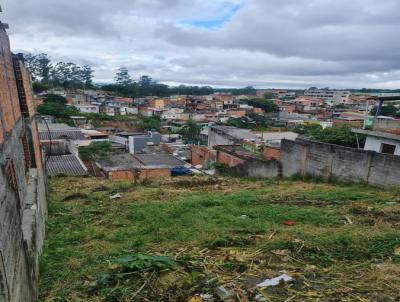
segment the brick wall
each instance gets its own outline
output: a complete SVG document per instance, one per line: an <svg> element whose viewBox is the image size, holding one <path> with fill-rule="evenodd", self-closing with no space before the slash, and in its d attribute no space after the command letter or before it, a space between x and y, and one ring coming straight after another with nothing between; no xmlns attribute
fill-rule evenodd
<svg viewBox="0 0 400 302"><path fill-rule="evenodd" d="M274 159L279 160L280 160L281 156L281 152L279 147L276 147L266 146L263 151L263 157L268 160Z"/></svg>
<svg viewBox="0 0 400 302"><path fill-rule="evenodd" d="M242 159L235 156L222 151L217 151L217 162L220 164L228 165L229 167L233 167L244 163L246 161Z"/></svg>
<svg viewBox="0 0 400 302"><path fill-rule="evenodd" d="M168 168L158 168L156 169L145 169L141 170L140 176L140 180L157 179L161 179L170 178L171 176L171 170Z"/></svg>
<svg viewBox="0 0 400 302"><path fill-rule="evenodd" d="M229 110L228 113L229 116L240 118L241 117L245 117L246 115L246 111L244 110Z"/></svg>
<svg viewBox="0 0 400 302"><path fill-rule="evenodd" d="M363 126L364 121L352 121L340 119L333 119L333 126L337 126L348 125L355 127L359 127Z"/></svg>
<svg viewBox="0 0 400 302"><path fill-rule="evenodd" d="M114 171L109 173L109 179L111 179L113 181L127 181L134 180L134 173L135 172L127 170L129 171Z"/></svg>
<svg viewBox="0 0 400 302"><path fill-rule="evenodd" d="M36 123L33 114L27 119L21 119L21 105L22 101L18 92L14 66L16 62L12 57L7 34L0 22L0 175L0 302L33 302L37 299L39 256L42 249L45 230L44 226L47 208L46 199L46 183L45 174L41 169L41 155L38 143ZM25 88L29 99L32 93L28 74L20 77L20 85Z"/></svg>
<svg viewBox="0 0 400 302"><path fill-rule="evenodd" d="M142 180L157 179L170 178L171 176L171 170L168 168L158 168L150 169L152 168L148 168L144 169L141 169L139 173L136 175L137 179L137 180L144 181ZM109 179L113 181L134 181L135 179L135 172L131 170L120 170L122 171L117 171L109 172L108 175Z"/></svg>
<svg viewBox="0 0 400 302"><path fill-rule="evenodd" d="M191 152L192 165L195 166L199 165L203 165L203 166L208 163L214 162L216 159L216 152L212 150L211 150L206 146L202 146L192 145Z"/></svg>
<svg viewBox="0 0 400 302"><path fill-rule="evenodd" d="M376 119L374 120L373 129L375 131L381 131L390 133L400 135L400 120L396 119L397 120L385 119L379 118L381 119Z"/></svg>
<svg viewBox="0 0 400 302"><path fill-rule="evenodd" d="M19 118L21 116L19 106L18 92L17 91L12 58L8 37L6 31L2 28L0 28L0 95L1 103L0 101L2 123L4 131L7 132L11 131L15 123Z"/></svg>

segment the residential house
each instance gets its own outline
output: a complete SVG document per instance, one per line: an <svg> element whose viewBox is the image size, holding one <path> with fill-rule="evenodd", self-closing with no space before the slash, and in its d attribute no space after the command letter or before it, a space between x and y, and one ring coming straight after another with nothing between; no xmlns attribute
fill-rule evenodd
<svg viewBox="0 0 400 302"><path fill-rule="evenodd" d="M162 109L166 107L167 103L166 99L152 99L154 100L150 100L149 105L150 108L158 109Z"/></svg>
<svg viewBox="0 0 400 302"><path fill-rule="evenodd" d="M86 113L93 113L98 114L100 111L100 107L97 105L75 105L73 106L81 112Z"/></svg>
<svg viewBox="0 0 400 302"><path fill-rule="evenodd" d="M367 137L365 145L364 150L368 150L373 151L380 153L391 154L400 156L400 120L396 119L380 117L374 120L373 126L371 130L353 129L354 133L366 135Z"/></svg>

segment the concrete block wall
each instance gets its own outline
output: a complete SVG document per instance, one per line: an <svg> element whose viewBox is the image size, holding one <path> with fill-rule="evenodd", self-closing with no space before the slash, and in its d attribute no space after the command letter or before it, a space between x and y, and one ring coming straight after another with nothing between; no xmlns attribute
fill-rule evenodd
<svg viewBox="0 0 400 302"><path fill-rule="evenodd" d="M298 139L295 141L290 141L286 140L282 141L281 151L282 173L283 177L289 177L295 175L311 175L328 179L333 178L340 181L354 183L364 183L373 185L390 187L400 185L400 156L390 155L344 147L340 146Z"/></svg>
<svg viewBox="0 0 400 302"><path fill-rule="evenodd" d="M382 154L378 153L373 153L373 156L371 160L370 168L369 173L368 182L373 185L397 186L400 186L400 156Z"/></svg>
<svg viewBox="0 0 400 302"><path fill-rule="evenodd" d="M272 178L281 177L282 175L281 163L277 160L272 160L266 161L259 159L254 158L246 161L241 164L228 168L224 169L224 172L242 177L263 178Z"/></svg>

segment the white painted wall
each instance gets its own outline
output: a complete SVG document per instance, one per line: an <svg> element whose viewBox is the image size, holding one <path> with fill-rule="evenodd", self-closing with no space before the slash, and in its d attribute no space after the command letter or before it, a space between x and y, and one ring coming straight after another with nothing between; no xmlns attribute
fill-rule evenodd
<svg viewBox="0 0 400 302"><path fill-rule="evenodd" d="M365 145L364 150L379 152L381 151L381 145L382 143L387 144L396 145L395 155L400 155L400 141L393 140L382 138L375 137L371 136L367 136L366 144Z"/></svg>

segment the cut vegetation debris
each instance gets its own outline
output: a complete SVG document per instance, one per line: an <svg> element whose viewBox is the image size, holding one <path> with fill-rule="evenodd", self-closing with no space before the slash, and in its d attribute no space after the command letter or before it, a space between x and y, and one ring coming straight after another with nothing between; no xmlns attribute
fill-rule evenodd
<svg viewBox="0 0 400 302"><path fill-rule="evenodd" d="M209 178L197 176L162 182L147 182L141 185L130 183L114 183L100 179L63 177L52 179L50 184L49 215L45 248L41 260L40 302L86 301L90 302L111 301L216 301L312 301L400 301L400 191L358 186L348 186L292 181L251 180L234 178ZM256 286L278 278L278 285L263 287ZM123 192L117 203L109 198L119 192ZM289 227L283 224L286 220L296 222ZM245 213L248 219L238 219Z"/></svg>

